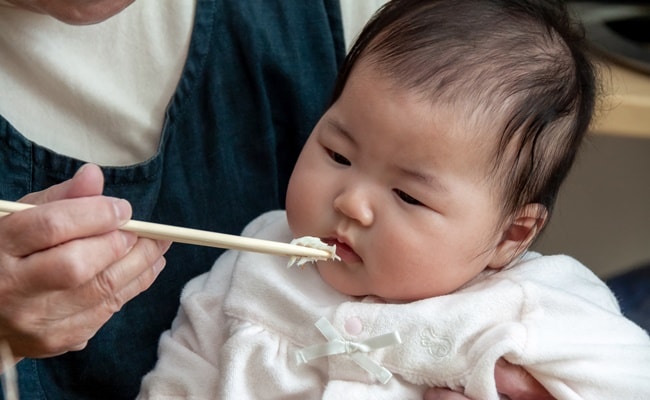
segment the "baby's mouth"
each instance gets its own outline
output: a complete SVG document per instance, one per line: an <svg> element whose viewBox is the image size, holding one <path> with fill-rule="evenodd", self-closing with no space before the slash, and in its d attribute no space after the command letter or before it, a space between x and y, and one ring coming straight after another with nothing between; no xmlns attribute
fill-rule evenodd
<svg viewBox="0 0 650 400"><path fill-rule="evenodd" d="M334 238L327 238L322 241L329 245L336 245L336 254L340 257L343 262L348 263L353 263L361 261L361 257L353 250L351 246Z"/></svg>

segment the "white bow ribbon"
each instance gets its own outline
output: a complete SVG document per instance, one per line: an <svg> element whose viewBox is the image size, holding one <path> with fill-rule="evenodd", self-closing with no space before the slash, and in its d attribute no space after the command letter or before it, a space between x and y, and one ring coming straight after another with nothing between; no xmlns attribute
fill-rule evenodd
<svg viewBox="0 0 650 400"><path fill-rule="evenodd" d="M398 331L373 337L360 342L355 342L346 340L338 333L333 325L324 316L314 324L329 341L327 343L310 346L297 351L296 357L298 364L306 363L314 359L326 356L341 354L347 354L361 367L373 375L383 384L387 383L392 377L392 373L381 365L371 359L365 354L373 350L402 343Z"/></svg>

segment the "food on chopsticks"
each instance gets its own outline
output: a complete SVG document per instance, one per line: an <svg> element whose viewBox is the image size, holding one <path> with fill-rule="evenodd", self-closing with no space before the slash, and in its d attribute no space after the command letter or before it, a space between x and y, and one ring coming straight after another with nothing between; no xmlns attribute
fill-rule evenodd
<svg viewBox="0 0 650 400"><path fill-rule="evenodd" d="M312 248L326 251L329 255L325 257L297 256L292 256L288 262L287 267L290 267L294 265L301 266L309 262L315 262L321 260L341 260L336 254L336 245L328 245L320 240L319 238L310 236L305 236L294 239L289 244Z"/></svg>

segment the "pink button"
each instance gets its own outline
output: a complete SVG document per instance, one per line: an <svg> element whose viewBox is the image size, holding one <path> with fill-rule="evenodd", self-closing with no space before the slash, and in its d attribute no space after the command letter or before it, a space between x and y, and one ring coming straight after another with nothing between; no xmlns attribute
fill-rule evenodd
<svg viewBox="0 0 650 400"><path fill-rule="evenodd" d="M349 317L345 322L344 327L347 333L351 335L358 335L362 332L363 328L362 321L357 317Z"/></svg>

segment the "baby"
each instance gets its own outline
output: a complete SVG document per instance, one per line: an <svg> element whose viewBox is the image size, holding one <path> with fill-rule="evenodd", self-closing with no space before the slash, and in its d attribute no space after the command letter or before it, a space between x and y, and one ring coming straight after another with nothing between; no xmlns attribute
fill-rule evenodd
<svg viewBox="0 0 650 400"><path fill-rule="evenodd" d="M427 386L449 387L475 399L499 399L494 378L495 365L500 358L523 367L557 399L650 399L650 340L646 332L622 316L615 298L603 282L577 261L567 256L544 256L527 250L549 218L560 185L567 174L591 120L595 99L595 80L580 31L561 4L552 1L512 0L392 0L371 19L353 46L340 73L333 100L309 138L294 169L287 195L286 210L263 214L246 228L245 235L280 241L311 234L334 246L341 261L318 261L314 267L285 269L286 259L250 253L226 252L208 273L191 281L183 291L181 308L172 328L161 337L158 366L143 380L141 397L237 398L420 399Z"/></svg>

